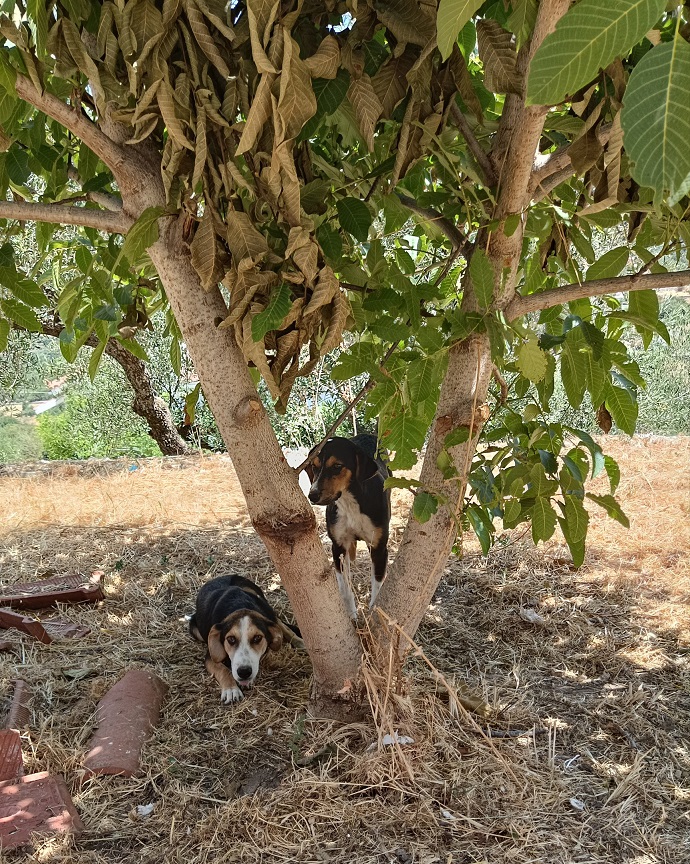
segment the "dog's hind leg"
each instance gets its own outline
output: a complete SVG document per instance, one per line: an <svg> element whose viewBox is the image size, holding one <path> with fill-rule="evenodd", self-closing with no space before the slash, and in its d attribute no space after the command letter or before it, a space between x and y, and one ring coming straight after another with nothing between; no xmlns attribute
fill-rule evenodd
<svg viewBox="0 0 690 864"><path fill-rule="evenodd" d="M377 545L370 548L371 558L371 590L370 609L374 605L377 596L386 573L388 553L387 548L387 538L382 537Z"/></svg>
<svg viewBox="0 0 690 864"><path fill-rule="evenodd" d="M352 589L350 579L350 557L345 548L336 543L333 543L333 558L336 571L336 576L340 593L344 600L349 614L353 621L357 621L357 611L355 598Z"/></svg>

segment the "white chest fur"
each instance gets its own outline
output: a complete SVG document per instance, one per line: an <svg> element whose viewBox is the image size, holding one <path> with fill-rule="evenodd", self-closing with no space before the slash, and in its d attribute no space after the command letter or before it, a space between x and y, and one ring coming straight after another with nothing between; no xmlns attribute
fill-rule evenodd
<svg viewBox="0 0 690 864"><path fill-rule="evenodd" d="M359 539L365 541L370 547L374 541L376 530L370 518L362 513L353 495L349 492L343 492L335 505L338 512L338 519L331 529L332 536L339 544L346 547L353 541Z"/></svg>

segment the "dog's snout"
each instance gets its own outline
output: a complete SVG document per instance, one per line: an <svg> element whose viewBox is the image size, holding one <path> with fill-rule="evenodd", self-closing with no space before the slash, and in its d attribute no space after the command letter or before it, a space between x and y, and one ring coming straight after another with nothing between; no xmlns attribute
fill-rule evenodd
<svg viewBox="0 0 690 864"><path fill-rule="evenodd" d="M237 669L237 676L240 681L245 681L251 677L253 671L251 666L242 666Z"/></svg>
<svg viewBox="0 0 690 864"><path fill-rule="evenodd" d="M320 492L316 489L313 488L309 491L308 496L309 500L313 503L317 503L320 498Z"/></svg>

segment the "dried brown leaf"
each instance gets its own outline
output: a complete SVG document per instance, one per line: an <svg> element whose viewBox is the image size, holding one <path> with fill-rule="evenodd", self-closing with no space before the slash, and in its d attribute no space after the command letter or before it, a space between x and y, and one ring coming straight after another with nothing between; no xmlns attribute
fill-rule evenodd
<svg viewBox="0 0 690 864"><path fill-rule="evenodd" d="M516 68L517 54L514 47L514 38L512 34L502 28L498 22L492 19L481 19L477 24L477 38L480 57L484 65L485 85L491 92L502 93L520 93L522 88L522 80Z"/></svg>
<svg viewBox="0 0 690 864"><path fill-rule="evenodd" d="M377 122L383 111L383 107L375 91L369 76L365 74L360 78L352 81L347 93L347 97L353 107L359 128L370 152L374 150L374 133Z"/></svg>
<svg viewBox="0 0 690 864"><path fill-rule="evenodd" d="M312 77L322 78L331 80L336 77L340 64L340 49L338 41L332 34L328 34L323 40L314 54L305 61Z"/></svg>
<svg viewBox="0 0 690 864"><path fill-rule="evenodd" d="M209 290L214 284L214 275L216 268L216 236L212 211L208 207L202 217L190 247L191 251L192 264L198 275L205 290Z"/></svg>
<svg viewBox="0 0 690 864"><path fill-rule="evenodd" d="M406 77L414 62L413 52L407 49L400 57L392 58L380 68L376 75L372 79L372 85L382 107L382 116L388 119L392 117L395 108L404 97L408 89L408 82Z"/></svg>
<svg viewBox="0 0 690 864"><path fill-rule="evenodd" d="M226 215L227 231L227 243L236 265L245 258L257 258L268 252L268 245L264 236L257 230L248 214L239 211L229 210Z"/></svg>

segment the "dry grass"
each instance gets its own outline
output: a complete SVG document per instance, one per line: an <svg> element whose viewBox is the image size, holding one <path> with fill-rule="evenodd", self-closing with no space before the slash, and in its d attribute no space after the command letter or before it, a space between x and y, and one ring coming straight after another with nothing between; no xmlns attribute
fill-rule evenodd
<svg viewBox="0 0 690 864"><path fill-rule="evenodd" d="M446 677L481 693L493 708L490 729L527 733L515 738L489 739L486 725L457 709L421 658L410 662L409 692L398 697L399 733L415 739L411 745L377 748L378 730L367 724L338 727L305 718L310 670L307 658L288 649L273 658L254 693L234 709L221 708L217 686L203 672L199 648L187 639L183 617L191 608L195 591L208 577L231 569L250 574L268 590L275 605L287 611L283 592L262 547L252 534L228 459L221 457L185 460L111 464L108 472L65 466L24 478L0 477L0 580L11 583L45 573L104 568L107 598L102 607L62 610L94 631L80 642L39 646L16 638L16 654L0 656L3 694L17 674L29 681L34 693L32 731L23 735L26 770L52 770L64 775L88 830L76 841L63 838L39 842L31 860L87 864L125 862L315 862L430 864L434 862L672 864L690 861L690 439L605 442L624 472L619 496L632 524L627 532L594 507L587 563L576 573L561 542L534 549L520 531L505 536L486 561L468 540L464 561L452 561L418 637L426 655ZM139 780L98 778L79 785L82 758L99 697L132 665L154 669L170 686L162 721L145 751L145 776ZM519 614L527 608L541 615L543 625L528 624ZM398 527L408 504L402 492L395 503ZM155 804L150 818L137 817L136 804ZM367 562L360 552L363 591ZM27 860L17 852L6 860Z"/></svg>

